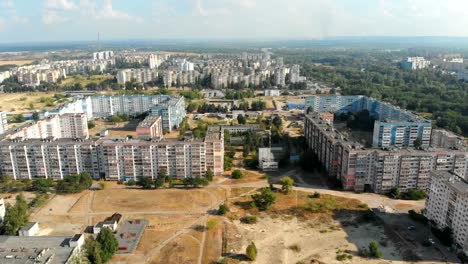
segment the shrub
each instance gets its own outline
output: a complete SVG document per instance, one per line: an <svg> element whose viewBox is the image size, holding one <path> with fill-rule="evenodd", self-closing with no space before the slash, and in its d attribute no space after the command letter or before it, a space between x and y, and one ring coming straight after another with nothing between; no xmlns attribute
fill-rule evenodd
<svg viewBox="0 0 468 264"><path fill-rule="evenodd" d="M218 209L217 214L220 215L225 215L228 211L229 213L229 209L227 205L225 204L221 204Z"/></svg>
<svg viewBox="0 0 468 264"><path fill-rule="evenodd" d="M87 125L89 130L90 129L91 129L95 127L96 125L94 121L89 121Z"/></svg>
<svg viewBox="0 0 468 264"><path fill-rule="evenodd" d="M288 247L288 248L293 251L295 252L299 252L301 251L301 247L297 244L294 244Z"/></svg>
<svg viewBox="0 0 468 264"><path fill-rule="evenodd" d="M426 198L426 194L424 190L422 190L414 188L415 189L411 189L408 191L407 198L411 200L421 200Z"/></svg>
<svg viewBox="0 0 468 264"><path fill-rule="evenodd" d="M369 257L378 258L382 258L383 253L382 252L378 250L378 245L376 241L373 241L369 244L368 249Z"/></svg>
<svg viewBox="0 0 468 264"><path fill-rule="evenodd" d="M257 216L245 216L240 219L240 220L242 223L249 224L254 224L258 222L258 220Z"/></svg>
<svg viewBox="0 0 468 264"><path fill-rule="evenodd" d="M231 175L233 179L239 179L243 177L243 173L239 170L234 170Z"/></svg>
<svg viewBox="0 0 468 264"><path fill-rule="evenodd" d="M267 210L269 206L270 206L276 202L276 195L268 188L263 188L260 193L255 194L251 196L253 200L253 204L260 210Z"/></svg>
<svg viewBox="0 0 468 264"><path fill-rule="evenodd" d="M288 177L282 177L279 182L282 186L282 191L287 194L292 189L294 182L294 180L292 178Z"/></svg>
<svg viewBox="0 0 468 264"><path fill-rule="evenodd" d="M136 181L133 179L129 179L131 180L127 181L127 185L130 186L135 186L136 185Z"/></svg>
<svg viewBox="0 0 468 264"><path fill-rule="evenodd" d="M334 210L336 207L336 199L333 197L325 197L324 199L318 200L311 200L307 201L305 205L305 209L310 211L319 213L322 212L326 212Z"/></svg>
<svg viewBox="0 0 468 264"><path fill-rule="evenodd" d="M251 242L248 246L246 250L246 255L249 260L254 261L256 259L257 255L258 252L256 247L254 243L255 242Z"/></svg>
<svg viewBox="0 0 468 264"><path fill-rule="evenodd" d="M311 198L320 198L321 196L322 195L318 192L314 192L311 196Z"/></svg>
<svg viewBox="0 0 468 264"><path fill-rule="evenodd" d="M214 218L210 219L207 222L207 228L211 230L212 229L216 228L216 227L218 224L218 220L216 219L212 219Z"/></svg>

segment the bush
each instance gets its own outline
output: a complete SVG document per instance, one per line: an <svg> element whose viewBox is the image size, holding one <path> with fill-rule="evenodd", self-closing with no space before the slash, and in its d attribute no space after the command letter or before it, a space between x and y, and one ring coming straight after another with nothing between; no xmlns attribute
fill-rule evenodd
<svg viewBox="0 0 468 264"><path fill-rule="evenodd" d="M131 179L127 181L127 186L135 186L136 185L136 181L133 179Z"/></svg>
<svg viewBox="0 0 468 264"><path fill-rule="evenodd" d="M311 198L320 198L321 196L322 195L318 192L314 192L311 196Z"/></svg>
<svg viewBox="0 0 468 264"><path fill-rule="evenodd" d="M218 224L218 220L216 219L212 219L214 218L210 219L207 222L207 228L211 230L212 229L216 228Z"/></svg>
<svg viewBox="0 0 468 264"><path fill-rule="evenodd" d="M310 211L312 212L321 213L331 211L335 209L336 207L336 199L333 197L325 197L324 199L318 200L310 200L305 203L305 209Z"/></svg>
<svg viewBox="0 0 468 264"><path fill-rule="evenodd" d="M92 179L90 174L88 173L80 173L80 174L67 177L62 180L58 181L57 184L56 189L57 193L78 193L82 191L91 187L92 183Z"/></svg>
<svg viewBox="0 0 468 264"><path fill-rule="evenodd" d="M301 251L301 247L297 244L294 244L288 247L288 248L293 251L297 253Z"/></svg>
<svg viewBox="0 0 468 264"><path fill-rule="evenodd" d="M287 194L292 189L294 182L294 180L292 178L288 177L282 177L279 182L282 186L282 191Z"/></svg>
<svg viewBox="0 0 468 264"><path fill-rule="evenodd" d="M95 127L96 125L94 121L90 121L87 123L88 129L91 129Z"/></svg>
<svg viewBox="0 0 468 264"><path fill-rule="evenodd" d="M240 220L242 223L249 224L254 224L258 222L258 220L257 216L245 216L240 219Z"/></svg>
<svg viewBox="0 0 468 264"><path fill-rule="evenodd" d="M239 179L243 177L243 173L239 170L234 170L231 175L233 179Z"/></svg>
<svg viewBox="0 0 468 264"><path fill-rule="evenodd" d="M221 204L218 209L217 214L220 215L225 215L228 211L229 213L229 209L227 205L225 204Z"/></svg>
<svg viewBox="0 0 468 264"><path fill-rule="evenodd" d="M256 247L254 243L255 242L251 242L248 246L246 250L246 255L249 260L254 261L256 259L257 255L258 252Z"/></svg>
<svg viewBox="0 0 468 264"><path fill-rule="evenodd" d="M369 255L369 257L378 258L382 258L383 253L382 252L378 250L378 243L376 241L372 241L369 245L368 249Z"/></svg>
<svg viewBox="0 0 468 264"><path fill-rule="evenodd" d="M410 200L421 200L426 198L426 194L424 190L417 189L415 188L416 189L411 189L408 191L407 198Z"/></svg>

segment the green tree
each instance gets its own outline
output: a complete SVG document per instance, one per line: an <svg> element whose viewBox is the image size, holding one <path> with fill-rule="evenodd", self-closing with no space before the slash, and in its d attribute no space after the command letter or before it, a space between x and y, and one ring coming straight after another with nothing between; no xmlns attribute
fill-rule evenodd
<svg viewBox="0 0 468 264"><path fill-rule="evenodd" d="M241 171L237 169L235 170L231 173L231 177L234 179L239 179L243 177L243 175L242 171Z"/></svg>
<svg viewBox="0 0 468 264"><path fill-rule="evenodd" d="M152 184L150 179L147 177L139 177L138 182L137 180L137 185L142 187L144 189L150 189L152 188Z"/></svg>
<svg viewBox="0 0 468 264"><path fill-rule="evenodd" d="M288 193L289 193L293 186L294 182L295 181L291 178L287 176L288 177L285 177L281 178L279 182L282 186L282 191L287 194Z"/></svg>
<svg viewBox="0 0 468 264"><path fill-rule="evenodd" d="M399 199L401 195L401 192L399 188L393 188L390 192L389 194L392 198Z"/></svg>
<svg viewBox="0 0 468 264"><path fill-rule="evenodd" d="M225 215L228 211L229 213L229 207L224 203L220 205L217 212L218 215Z"/></svg>
<svg viewBox="0 0 468 264"><path fill-rule="evenodd" d="M103 262L101 258L102 253L101 246L97 241L92 238L88 238L85 243L84 246L86 256L88 260L91 264L102 264Z"/></svg>
<svg viewBox="0 0 468 264"><path fill-rule="evenodd" d="M156 189L160 188L164 186L164 179L162 178L158 178L160 177L156 178L154 181L154 184Z"/></svg>
<svg viewBox="0 0 468 264"><path fill-rule="evenodd" d="M110 260L115 253L117 252L118 248L118 242L115 236L110 229L106 228L102 228L96 239L96 241L100 244L101 250L101 258L103 262L104 263Z"/></svg>
<svg viewBox="0 0 468 264"><path fill-rule="evenodd" d="M39 114L39 112L35 111L34 113L33 111L32 117L34 121L38 121L40 117Z"/></svg>
<svg viewBox="0 0 468 264"><path fill-rule="evenodd" d="M272 205L276 202L276 196L272 191L270 188L263 188L260 193L255 194L251 196L253 200L254 205L260 210L266 210Z"/></svg>
<svg viewBox="0 0 468 264"><path fill-rule="evenodd" d="M413 200L421 200L426 198L426 194L424 190L419 189L415 188L409 190L407 195L408 199Z"/></svg>
<svg viewBox="0 0 468 264"><path fill-rule="evenodd" d="M15 206L8 206L6 209L5 216L3 220L3 225L1 229L1 233L5 235L17 235L18 230L28 222L29 217L28 208L29 206L23 194L19 194L16 198Z"/></svg>
<svg viewBox="0 0 468 264"><path fill-rule="evenodd" d="M205 174L205 178L209 181L212 181L214 176L214 175L211 169L209 168L208 168Z"/></svg>
<svg viewBox="0 0 468 264"><path fill-rule="evenodd" d="M94 121L90 121L87 123L88 129L91 129L95 127L96 125Z"/></svg>
<svg viewBox="0 0 468 264"><path fill-rule="evenodd" d="M277 128L281 128L282 124L282 120L280 116L275 116L272 121L272 122Z"/></svg>
<svg viewBox="0 0 468 264"><path fill-rule="evenodd" d="M34 180L32 183L32 189L37 192L44 193L45 193L49 192L51 187L53 187L55 183L54 183L53 179L49 178L47 179L42 179Z"/></svg>
<svg viewBox="0 0 468 264"><path fill-rule="evenodd" d="M239 124L246 124L246 119L244 115L240 114L237 116L237 120Z"/></svg>
<svg viewBox="0 0 468 264"><path fill-rule="evenodd" d="M258 252L255 244L253 243L255 242L251 242L248 246L246 250L246 255L248 259L252 261L256 260L256 259Z"/></svg>

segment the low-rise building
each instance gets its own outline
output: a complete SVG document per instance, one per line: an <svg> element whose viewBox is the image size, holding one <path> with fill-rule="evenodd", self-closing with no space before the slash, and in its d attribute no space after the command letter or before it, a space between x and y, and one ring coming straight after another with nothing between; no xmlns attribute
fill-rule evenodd
<svg viewBox="0 0 468 264"><path fill-rule="evenodd" d="M38 222L30 222L28 223L18 231L18 235L21 236L35 236L39 230L39 226Z"/></svg>
<svg viewBox="0 0 468 264"><path fill-rule="evenodd" d="M280 96L280 90L278 89L266 89L264 93L265 96L269 96L273 97L276 96Z"/></svg>
<svg viewBox="0 0 468 264"><path fill-rule="evenodd" d="M3 198L1 198L0 201L0 223L3 222L4 216L5 218L6 211L6 207L5 202Z"/></svg>
<svg viewBox="0 0 468 264"><path fill-rule="evenodd" d="M259 148L258 154L259 168L260 170L265 171L277 171L279 168L279 161L284 150L280 147L274 147L272 148Z"/></svg>
<svg viewBox="0 0 468 264"><path fill-rule="evenodd" d="M71 263L71 260L80 256L82 247L84 243L84 235L76 235L72 237L64 236L0 236L0 263L5 264L32 263L61 264L66 263Z"/></svg>
<svg viewBox="0 0 468 264"><path fill-rule="evenodd" d="M428 219L434 221L439 228L449 227L452 231L454 240L466 254L468 251L468 182L457 175L450 172L442 171L436 171L431 173L431 179L428 193L428 197L426 200L426 207L425 214Z"/></svg>

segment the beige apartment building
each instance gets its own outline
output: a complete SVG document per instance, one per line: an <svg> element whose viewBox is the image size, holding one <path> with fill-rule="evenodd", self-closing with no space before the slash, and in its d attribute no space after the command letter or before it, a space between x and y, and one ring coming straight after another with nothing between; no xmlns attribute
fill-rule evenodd
<svg viewBox="0 0 468 264"><path fill-rule="evenodd" d="M394 188L400 188L403 192L413 188L428 189L431 171L452 171L464 178L468 179L468 153L466 149L441 148L430 148L423 150L419 150L410 147L385 149L377 148L368 148L361 144L350 140L333 126L316 113L306 115L304 132L308 148L314 152L327 171L329 176L341 181L345 190L363 191L367 188L379 193L385 193Z"/></svg>
<svg viewBox="0 0 468 264"><path fill-rule="evenodd" d="M50 178L57 180L82 172L88 172L96 179L102 178L107 180L136 179L140 177L157 178L158 173L164 169L171 176L179 179L204 176L208 169L218 176L223 173L224 141L222 130L210 130L204 140L156 140L152 141L132 140L121 138L115 139L87 140L83 139L71 140L17 140L0 142L0 170L2 175L9 175L18 180L27 179Z"/></svg>

